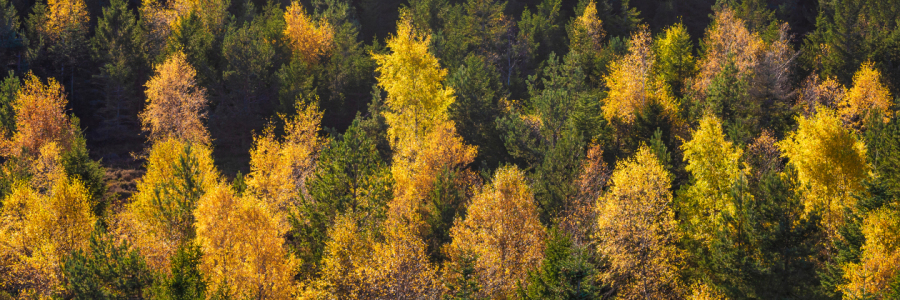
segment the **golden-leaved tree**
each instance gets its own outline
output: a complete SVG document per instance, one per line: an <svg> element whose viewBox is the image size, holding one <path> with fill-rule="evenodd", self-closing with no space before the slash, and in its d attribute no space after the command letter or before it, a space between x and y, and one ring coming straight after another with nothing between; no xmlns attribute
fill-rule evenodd
<svg viewBox="0 0 900 300"><path fill-rule="evenodd" d="M862 222L862 232L865 239L859 263L850 263L844 266L844 277L847 283L840 287L845 296L852 299L873 298L887 299L885 294L889 293L890 286L900 272L900 214L895 206L887 206L869 213Z"/></svg>
<svg viewBox="0 0 900 300"><path fill-rule="evenodd" d="M845 123L854 128L860 129L872 114L877 114L882 117L885 123L891 118L892 110L893 100L888 89L882 81L882 77L881 72L874 68L872 63L868 62L861 65L860 70L853 76L853 87L847 90L842 100L838 105L838 111Z"/></svg>
<svg viewBox="0 0 900 300"><path fill-rule="evenodd" d="M544 242L546 233L538 217L537 209L531 188L527 184L524 172L515 167L507 166L497 170L492 183L482 188L474 197L468 207L465 219L457 222L451 230L453 241L448 250L452 260L449 264L458 263L467 255L475 255L475 275L481 287L480 297L495 299L512 298L518 283L524 281L529 271L537 267L543 258Z"/></svg>
<svg viewBox="0 0 900 300"><path fill-rule="evenodd" d="M209 133L204 124L208 102L205 89L197 85L196 76L196 71L187 61L185 54L179 51L170 55L164 63L155 66L154 74L146 84L147 103L145 109L139 114L143 130L149 132L149 138L151 142L158 142L173 138L200 144L207 144L211 143Z"/></svg>
<svg viewBox="0 0 900 300"><path fill-rule="evenodd" d="M64 171L60 155L61 148L54 142L49 142L41 147L39 156L34 160L32 168L34 173L30 181L16 183L11 192L2 201L3 205L0 211L0 286L13 288L26 298L48 298L60 292L59 287L66 281L61 267L72 251L86 249L96 218L92 213L89 192L79 180L67 177Z"/></svg>
<svg viewBox="0 0 900 300"><path fill-rule="evenodd" d="M672 178L648 147L642 146L633 157L619 164L612 176L612 188L604 195L598 199L597 240L599 254L609 259L609 267L602 276L618 290L618 296L624 299L662 299L679 298L679 286L677 273L681 255L675 244L679 238L674 213L671 207L672 195L670 191Z"/></svg>
<svg viewBox="0 0 900 300"><path fill-rule="evenodd" d="M856 202L855 194L863 191L863 180L867 178L869 167L866 161L866 146L851 130L844 127L839 115L831 109L819 107L816 114L810 117L798 117L798 129L777 145L782 152L782 156L789 159L789 164L794 166L797 172L797 177L802 187L801 193L806 213L820 211L823 217L822 221L826 231L833 237L837 229L844 221L844 213L846 209L852 209Z"/></svg>
<svg viewBox="0 0 900 300"><path fill-rule="evenodd" d="M10 140L3 143L3 156L36 156L41 148L48 143L55 143L64 151L69 149L75 138L76 129L65 113L65 107L67 102L63 88L57 81L51 78L47 80L47 85L43 84L37 76L29 73L21 89L17 92L13 108L15 115L16 129Z"/></svg>
<svg viewBox="0 0 900 300"><path fill-rule="evenodd" d="M606 84L609 89L608 97L604 99L603 114L606 119L611 121L618 120L626 124L632 124L637 113L652 103L657 103L663 108L665 112L674 116L678 109L676 101L669 88L663 81L652 74L655 56L651 48L651 39L649 29L644 28L631 35L629 51L624 57L611 65L609 74L605 78Z"/></svg>
<svg viewBox="0 0 900 300"><path fill-rule="evenodd" d="M284 223L290 208L300 203L301 194L309 199L305 186L307 178L311 175L314 170L317 155L323 144L323 139L318 136L322 115L315 104L307 104L297 103L297 115L290 117L279 115L285 124L284 128L285 136L279 139L272 124L264 130L262 135L256 137L251 152L251 171L248 175L247 185L250 191L257 197L268 204Z"/></svg>
<svg viewBox="0 0 900 300"><path fill-rule="evenodd" d="M132 203L128 204L120 217L122 234L128 237L145 258L153 270L168 270L169 260L181 244L192 240L195 235L195 220L194 211L200 198L218 184L219 176L211 156L211 149L204 145L194 144L176 139L170 139L155 143L150 150L146 165L148 172L137 182L137 193L134 194Z"/></svg>
<svg viewBox="0 0 900 300"><path fill-rule="evenodd" d="M746 176L749 168L739 162L744 151L725 139L721 123L715 116L707 116L700 120L699 128L692 133L692 139L683 144L684 158L687 163L685 170L691 173L692 181L685 194L685 201L681 210L685 215L681 217L693 239L697 240L707 246L714 233L725 225L725 218L737 215L737 208L731 189L741 176Z"/></svg>
<svg viewBox="0 0 900 300"><path fill-rule="evenodd" d="M455 99L452 88L445 88L442 83L448 71L441 68L436 57L428 52L430 36L418 33L408 17L399 20L397 34L386 42L391 54L373 55L379 66L378 84L387 92L386 109L383 113L388 125L388 139L394 154L391 169L395 182L395 198L389 205L391 218L400 220L418 234L424 230L422 222L423 199L431 189L439 174L445 170L463 167L472 162L476 153L476 148L466 144L456 132L455 124L448 118L448 107Z"/></svg>
<svg viewBox="0 0 900 300"><path fill-rule="evenodd" d="M323 19L318 22L314 22L301 5L297 1L293 1L284 13L285 25L284 34L291 48L301 59L307 63L313 63L328 55L333 45L334 28L329 23L327 19Z"/></svg>
<svg viewBox="0 0 900 300"><path fill-rule="evenodd" d="M282 299L291 298L295 285L293 278L294 272L299 263L284 246L284 234L287 230L265 203L251 195L236 196L230 187L219 185L208 192L199 200L195 211L197 240L203 252L200 268L208 278L210 287L223 290L231 298Z"/></svg>

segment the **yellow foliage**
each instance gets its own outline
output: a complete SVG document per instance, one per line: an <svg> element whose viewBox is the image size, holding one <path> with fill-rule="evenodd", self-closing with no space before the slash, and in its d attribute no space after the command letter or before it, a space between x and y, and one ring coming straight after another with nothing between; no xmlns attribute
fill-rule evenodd
<svg viewBox="0 0 900 300"><path fill-rule="evenodd" d="M438 297L439 285L436 270L432 267L424 251L425 243L411 232L406 225L388 222L382 226L385 230L380 233L370 231L359 224L358 218L349 213L337 218L333 227L329 229L320 279L314 282L304 290L302 296L311 298L334 299L423 299ZM383 240L375 238L383 235Z"/></svg>
<svg viewBox="0 0 900 300"><path fill-rule="evenodd" d="M743 151L726 140L719 120L713 116L707 116L700 120L699 128L692 133L692 139L681 146L684 152L684 159L687 163L685 170L691 173L693 180L687 190L687 198L691 200L684 211L689 212L684 218L692 227L706 228L700 230L694 238L700 241L706 241L714 237L703 235L714 231L716 227L722 226L722 215L736 216L736 209L731 191L732 187L741 175L746 175L749 167L741 166L740 161Z"/></svg>
<svg viewBox="0 0 900 300"><path fill-rule="evenodd" d="M839 113L845 122L855 128L861 128L868 117L873 113L879 112L884 122L888 122L891 116L893 101L889 91L886 86L883 86L881 73L869 62L862 65L859 71L854 75L852 88L848 90L845 96L839 104Z"/></svg>
<svg viewBox="0 0 900 300"><path fill-rule="evenodd" d="M866 162L866 146L852 131L843 127L840 117L832 110L820 106L813 117L798 117L798 129L777 145L783 154L796 169L799 181L803 186L802 194L806 213L816 210L821 210L826 231L832 234L843 221L844 210L855 207L856 200L854 194L863 190L862 181L867 177L869 168Z"/></svg>
<svg viewBox="0 0 900 300"><path fill-rule="evenodd" d="M388 110L383 113L389 126L388 135L392 148L397 149L408 147L413 148L421 148L417 144L429 132L448 120L448 108L455 100L452 88L445 88L442 83L447 74L446 70L441 67L436 57L427 51L432 39L429 35L417 32L408 18L404 17L398 23L397 34L387 40L387 47L391 50L391 54L372 54L378 65L378 85L386 91L388 95L385 104Z"/></svg>
<svg viewBox="0 0 900 300"><path fill-rule="evenodd" d="M46 85L41 83L40 79L30 72L26 77L24 84L18 92L15 101L12 106L15 114L16 130L10 141L4 142L4 151L3 156L37 155L41 148L50 143L55 143L63 150L68 149L75 138L75 130L65 113L66 100L63 88L56 80L49 78Z"/></svg>
<svg viewBox="0 0 900 300"><path fill-rule="evenodd" d="M865 297L884 298L883 292L887 294L889 285L900 273L900 214L894 207L883 207L873 212L869 213L863 221L862 232L866 241L862 248L862 254L859 263L851 263L843 267L847 284L841 287L846 299L861 299Z"/></svg>
<svg viewBox="0 0 900 300"><path fill-rule="evenodd" d="M649 148L642 146L634 157L619 164L612 176L612 187L605 195L598 199L598 233L596 237L599 254L609 259L609 268L603 275L605 282L610 282L619 290L618 296L624 299L666 299L678 297L678 265L681 255L675 244L679 237L673 211L670 207L673 196L670 191L672 178Z"/></svg>
<svg viewBox="0 0 900 300"><path fill-rule="evenodd" d="M803 87L800 91L798 103L805 116L809 117L815 114L816 110L819 106L823 106L831 108L836 108L838 104L842 101L848 91L832 77L820 82L817 74L811 74L804 82Z"/></svg>
<svg viewBox="0 0 900 300"><path fill-rule="evenodd" d="M41 156L38 160L48 174L43 177L51 182L18 182L9 195L2 201L4 205L0 213L0 280L0 285L5 284L23 287L27 290L27 298L47 298L56 293L65 280L61 269L62 265L72 251L85 249L96 220L91 211L89 193L80 181L66 177L60 164L59 151L55 144L51 143L41 149Z"/></svg>
<svg viewBox="0 0 900 300"><path fill-rule="evenodd" d="M602 109L604 117L608 120L621 119L626 125L634 122L635 114L648 105L655 102L661 105L666 112L674 116L677 111L677 104L671 92L659 78L655 78L651 73L655 59L650 47L651 39L649 30L645 28L632 35L628 54L610 66L610 73L605 78L609 92Z"/></svg>
<svg viewBox="0 0 900 300"><path fill-rule="evenodd" d="M297 109L298 114L292 117L280 116L285 122L285 136L280 140L276 135L272 126L267 127L261 136L256 136L254 146L251 150L251 171L248 175L247 185L251 192L266 203L281 220L285 223L289 209L299 203L301 193L307 197L305 184L306 180L314 171L316 159L324 141L318 136L322 115L315 104L298 104Z"/></svg>
<svg viewBox="0 0 900 300"><path fill-rule="evenodd" d="M284 35L289 42L291 49L307 63L313 63L328 55L333 46L333 40L334 30L331 24L330 25L326 19L320 20L317 25L306 13L303 7L297 1L293 1L284 13L285 25Z"/></svg>
<svg viewBox="0 0 900 300"><path fill-rule="evenodd" d="M150 132L149 141L156 142L174 138L201 144L211 144L209 133L203 123L208 105L205 88L197 86L195 69L190 66L186 59L185 54L179 51L173 54L163 63L155 66L154 70L155 74L146 84L147 105L139 115L143 130Z"/></svg>
<svg viewBox="0 0 900 300"><path fill-rule="evenodd" d="M425 226L422 222L423 206L422 201L428 194L442 172L447 169L466 166L471 163L476 155L475 147L464 144L462 137L458 135L452 122L448 121L441 124L420 141L409 141L417 143L418 148L409 147L395 148L394 158L391 172L395 181L394 198L389 204L389 217L402 220L418 233L422 233L424 229L419 226Z"/></svg>
<svg viewBox="0 0 900 300"><path fill-rule="evenodd" d="M192 144L174 139L157 142L151 149L147 163L147 173L137 182L137 191L121 216L123 234L129 237L133 245L143 254L151 268L155 270L168 270L170 257L177 251L178 244L193 237L194 225L193 212L201 195L215 187L218 183L219 176L211 157L211 149L201 145Z"/></svg>
<svg viewBox="0 0 900 300"><path fill-rule="evenodd" d="M220 185L207 193L201 198L194 213L197 220L197 240L204 254L201 260L200 268L214 289L224 288L230 298L277 299L287 299L291 297L294 289L293 274L299 263L285 248L283 235L287 228L283 227L262 201L252 196L236 197L230 187Z"/></svg>
<svg viewBox="0 0 900 300"><path fill-rule="evenodd" d="M452 244L447 248L453 264L467 253L473 253L477 258L475 265L476 275L481 287L481 296L493 299L509 298L513 296L518 283L524 281L528 271L537 267L543 258L544 242L546 232L539 220L533 193L527 183L525 173L515 167L508 166L497 169L492 183L482 188L474 197L468 207L465 220L456 222L451 229Z"/></svg>
<svg viewBox="0 0 900 300"><path fill-rule="evenodd" d="M693 300L723 300L727 299L720 291L706 284L695 284L691 286L691 294L686 299Z"/></svg>
<svg viewBox="0 0 900 300"><path fill-rule="evenodd" d="M51 40L56 41L64 36L68 32L74 32L78 31L87 33L88 27L89 16L84 0L47 0L47 6L49 15L46 23L42 24L47 35Z"/></svg>

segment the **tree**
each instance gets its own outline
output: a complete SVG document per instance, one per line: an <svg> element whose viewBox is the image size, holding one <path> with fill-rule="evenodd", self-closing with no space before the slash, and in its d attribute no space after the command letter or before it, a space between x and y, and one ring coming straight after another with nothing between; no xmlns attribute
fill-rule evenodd
<svg viewBox="0 0 900 300"><path fill-rule="evenodd" d="M114 0L109 6L103 8L103 15L98 21L94 36L91 40L93 58L102 64L100 77L105 83L105 92L107 117L114 126L119 126L123 117L122 110L127 114L132 111L134 104L132 90L133 83L137 77L137 73L142 69L142 61L140 55L140 40L143 34L139 26L137 18L127 5L126 1Z"/></svg>
<svg viewBox="0 0 900 300"><path fill-rule="evenodd" d="M207 299L206 295L221 296L216 294L210 293L207 280L203 275L200 269L201 260L203 253L199 246L188 241L179 244L168 266L168 272L164 272L155 279L154 285L151 289L152 294L150 298L161 299L175 299L194 300Z"/></svg>
<svg viewBox="0 0 900 300"><path fill-rule="evenodd" d="M175 52L163 63L155 66L154 75L146 84L147 105L139 115L143 130L149 132L149 141L154 142L159 142L174 138L194 143L203 144L211 143L208 131L203 123L208 105L205 88L197 86L196 72L187 62L183 52Z"/></svg>
<svg viewBox="0 0 900 300"><path fill-rule="evenodd" d="M867 176L869 168L866 162L866 146L853 132L843 127L839 116L832 110L820 107L814 117L797 117L799 125L797 130L777 144L782 153L796 169L798 179L803 186L801 192L805 193L803 204L806 212L821 212L823 225L829 236L834 236L838 227L843 223L845 210L853 207L856 201L853 195L862 191L862 182Z"/></svg>
<svg viewBox="0 0 900 300"><path fill-rule="evenodd" d="M251 171L248 175L247 188L257 197L268 204L275 214L279 217L281 224L286 224L288 212L294 207L301 204L303 196L308 199L309 195L306 183L315 170L316 160L324 141L318 136L322 115L315 104L308 105L297 103L297 116L289 117L282 115L278 116L285 122L284 130L286 135L280 139L276 136L273 124L266 128L261 136L256 137L251 153Z"/></svg>
<svg viewBox="0 0 900 300"><path fill-rule="evenodd" d="M316 24L306 13L303 7L295 0L287 9L284 14L286 26L284 30L284 35L295 54L308 64L313 64L323 57L328 55L333 46L334 29L329 23L327 19L322 19Z"/></svg>
<svg viewBox="0 0 900 300"><path fill-rule="evenodd" d="M62 266L69 254L74 251L86 249L96 218L91 212L89 193L79 180L68 178L62 168L59 155L60 150L56 143L51 142L40 149L40 155L35 161L34 174L29 182L20 182L3 201L4 205L0 211L3 220L0 224L0 268L0 281L6 286L13 288L13 292L26 297L50 297L66 279Z"/></svg>
<svg viewBox="0 0 900 300"><path fill-rule="evenodd" d="M652 75L653 65L656 58L651 50L651 39L649 30L645 28L632 35L628 54L611 65L609 74L604 78L609 89L608 97L604 99L603 114L608 121L619 120L625 124L632 124L638 111L654 102L661 105L666 113L675 115L678 109L670 90Z"/></svg>
<svg viewBox="0 0 900 300"><path fill-rule="evenodd" d="M897 247L900 237L897 233L900 227L896 205L887 205L868 213L863 220L861 230L865 240L861 250L860 261L856 263L850 263L843 266L844 277L848 282L841 289L845 297L854 298L886 298L890 291L889 286L900 273L900 252Z"/></svg>
<svg viewBox="0 0 900 300"><path fill-rule="evenodd" d="M22 84L21 80L11 71L10 71L7 77L0 84L0 137L4 140L10 139L16 130L16 114L14 106L18 92Z"/></svg>
<svg viewBox="0 0 900 300"><path fill-rule="evenodd" d="M135 249L131 249L130 245L126 242L117 245L115 240L106 230L105 226L96 226L90 238L89 249L75 251L65 262L63 270L67 279L66 290L76 299L131 299L142 298L145 294L145 289L150 287L153 279L145 261Z"/></svg>
<svg viewBox="0 0 900 300"><path fill-rule="evenodd" d="M427 237L434 230L424 221L434 216L427 211L426 198L435 188L440 174L444 172L457 173L458 180L454 188L464 189L465 185L472 180L471 174L461 169L473 161L477 151L475 147L467 145L457 133L455 124L449 120L448 108L455 100L453 88L444 88L442 82L448 72L440 66L436 57L427 51L431 36L416 31L407 15L398 22L398 33L386 41L391 54L374 54L373 57L378 64L378 85L387 92L386 109L382 113L386 120L388 139L393 152L391 171L394 181L394 199L389 203L388 223L409 228L396 230L397 234L412 233L420 237ZM417 245L411 237L396 237L395 241Z"/></svg>
<svg viewBox="0 0 900 300"><path fill-rule="evenodd" d="M696 62L693 54L693 44L687 30L682 23L678 23L665 29L663 33L654 40L652 48L656 59L655 72L665 83L669 85L674 93L680 94L684 85L684 81L692 76L696 70Z"/></svg>
<svg viewBox="0 0 900 300"><path fill-rule="evenodd" d="M451 231L452 242L447 250L451 259L450 264L461 263L466 255L476 255L475 270L481 289L478 294L480 297L499 298L513 297L517 283L526 279L528 270L539 266L543 255L546 232L540 221L531 188L527 185L524 172L515 167L505 166L497 170L491 184L483 187L471 200L464 220L456 222Z"/></svg>
<svg viewBox="0 0 900 300"><path fill-rule="evenodd" d="M15 131L12 137L4 145L4 156L17 156L34 157L42 147L50 143L55 143L63 150L69 149L75 136L75 130L65 112L65 108L67 103L62 86L56 81L50 78L45 86L34 74L29 73L24 84L17 93L13 107L15 114Z"/></svg>
<svg viewBox="0 0 900 300"><path fill-rule="evenodd" d="M195 217L194 213L197 203L204 194L214 188L219 180L219 175L213 163L210 149L202 145L197 145L173 139L156 143L150 150L146 165L147 171L137 184L137 191L121 216L122 231L147 260L149 266L156 271L164 271L180 244L189 243L195 236Z"/></svg>
<svg viewBox="0 0 900 300"><path fill-rule="evenodd" d="M868 121L872 115L876 114L882 116L883 122L887 122L891 118L893 102L890 92L882 82L881 76L881 72L873 68L872 62L867 62L862 65L853 78L853 87L848 90L841 101L838 105L838 112L846 124L858 129L863 127L863 122Z"/></svg>
<svg viewBox="0 0 900 300"><path fill-rule="evenodd" d="M590 249L586 247L581 247L574 245L567 235L555 228L550 234L546 243L544 258L539 269L530 272L524 289L520 288L518 292L519 296L525 299L599 299L602 286L597 280L598 271L595 265L590 261Z"/></svg>
<svg viewBox="0 0 900 300"><path fill-rule="evenodd" d="M65 66L69 65L72 69L70 72L73 81L70 90L74 89L74 67L82 58L86 51L85 46L88 42L89 24L89 16L84 0L48 0L47 5L48 9L46 19L47 23L42 24L42 29L43 35L50 43L50 51L55 57L58 63L61 64L61 76L65 76Z"/></svg>
<svg viewBox="0 0 900 300"><path fill-rule="evenodd" d="M688 163L685 167L686 171L690 172L692 180L684 195L687 201L683 204L683 219L689 235L704 245L708 247L714 232L720 229L729 217L737 215L738 203L731 192L733 187L740 178L747 175L748 166L741 164L742 150L726 140L719 120L714 117L708 116L700 121L699 128L692 133L692 139L683 144L684 160Z"/></svg>
<svg viewBox="0 0 900 300"><path fill-rule="evenodd" d="M270 210L265 203L251 195L236 197L230 187L221 185L206 193L199 201L195 212L196 220L197 242L204 255L200 259L200 269L208 280L209 286L222 291L226 297L276 298L289 298L294 288L293 277L298 261L285 250L283 236L287 229Z"/></svg>
<svg viewBox="0 0 900 300"><path fill-rule="evenodd" d="M619 164L612 176L613 187L603 196L598 199L597 240L599 254L607 258L609 263L601 278L617 290L617 296L625 299L652 298L674 298L678 296L679 281L676 274L682 255L675 245L679 237L673 211L671 207L672 195L669 190L671 185L671 177L648 147L642 146L633 157Z"/></svg>
<svg viewBox="0 0 900 300"><path fill-rule="evenodd" d="M699 73L693 80L692 89L702 97L716 75L720 73L730 60L737 69L737 73L742 75L753 71L759 64L761 54L764 50L765 44L759 34L748 30L744 21L739 18L732 9L726 8L715 13L713 22L707 29L704 39L704 53L703 58L699 63Z"/></svg>
<svg viewBox="0 0 900 300"><path fill-rule="evenodd" d="M299 216L290 218L295 229L298 233L298 252L306 264L319 266L328 240L328 233L338 219L343 216L351 217L368 231L375 232L379 224L385 220L387 202L392 198L393 182L390 173L390 169L380 156L375 139L363 131L361 122L367 122L358 116L344 134L333 137L321 151L314 174L309 178L307 185L311 199L302 203L299 208Z"/></svg>

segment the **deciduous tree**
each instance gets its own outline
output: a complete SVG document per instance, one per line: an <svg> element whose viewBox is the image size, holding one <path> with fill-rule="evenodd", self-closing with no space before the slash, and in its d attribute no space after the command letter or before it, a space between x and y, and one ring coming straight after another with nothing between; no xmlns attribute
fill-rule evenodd
<svg viewBox="0 0 900 300"><path fill-rule="evenodd" d="M203 253L200 267L213 290L221 290L228 297L248 297L260 299L281 299L290 298L295 287L293 280L294 271L299 262L285 249L283 236L287 229L265 203L251 195L236 196L230 187L221 185L206 193L198 202L194 213L196 220L197 241Z"/></svg>
<svg viewBox="0 0 900 300"><path fill-rule="evenodd" d="M448 249L451 259L450 264L460 263L465 255L474 254L476 258L475 266L476 276L481 287L479 296L497 299L512 297L518 282L525 280L528 271L538 266L543 258L545 230L539 220L533 194L526 181L524 172L512 166L506 166L497 170L491 184L484 187L475 195L468 207L465 219L457 222L451 230L453 240Z"/></svg>
<svg viewBox="0 0 900 300"><path fill-rule="evenodd" d="M859 71L853 76L853 87L848 90L839 104L838 111L845 123L854 128L860 129L871 116L876 114L882 117L884 122L890 120L892 113L893 100L889 91L882 81L883 81L880 71L874 68L872 62L868 62L861 65Z"/></svg>
<svg viewBox="0 0 900 300"><path fill-rule="evenodd" d="M655 56L651 49L651 37L648 29L644 28L631 35L629 51L621 60L615 62L611 65L609 74L604 78L607 86L610 90L607 97L604 101L603 112L604 117L609 121L618 120L626 124L632 124L638 111L652 103L656 103L662 106L665 112L674 115L677 111L677 104L670 90L652 74Z"/></svg>
<svg viewBox="0 0 900 300"><path fill-rule="evenodd" d="M13 106L15 114L15 131L10 140L5 143L5 156L20 156L25 155L32 157L37 154L42 147L52 142L63 150L69 149L75 138L75 130L65 113L67 102L62 86L54 79L48 79L45 86L37 76L29 73L23 85L17 94Z"/></svg>
<svg viewBox="0 0 900 300"><path fill-rule="evenodd" d="M619 164L612 176L612 188L603 196L598 199L598 232L596 236L599 253L609 259L609 265L602 278L609 281L617 291L619 297L627 299L660 299L677 298L680 292L677 271L682 255L675 245L679 237L677 226L671 206L672 196L670 190L672 178L649 148L645 146L639 149L634 157Z"/></svg>
<svg viewBox="0 0 900 300"><path fill-rule="evenodd" d="M294 53L307 63L311 64L328 55L333 46L334 29L327 19L322 19L316 22L306 13L304 8L295 0L287 9L284 14L286 26L284 31L284 35L287 39Z"/></svg>
<svg viewBox="0 0 900 300"><path fill-rule="evenodd" d="M869 168L866 162L866 145L851 131L843 127L839 116L832 110L820 107L813 117L798 117L799 128L782 141L777 144L782 153L797 170L798 179L803 186L799 192L804 194L804 206L807 213L815 211L821 212L823 225L828 233L833 236L837 227L842 224L845 209L853 208L856 201L853 195L862 191L862 182L867 176Z"/></svg>
<svg viewBox="0 0 900 300"><path fill-rule="evenodd" d="M206 110L208 106L205 89L197 85L195 69L187 62L186 57L183 52L175 52L163 63L155 66L154 75L146 84L147 105L139 115L143 130L148 132L150 141L159 142L174 138L179 139L193 143L206 144L210 143L209 133L203 123L206 117Z"/></svg>
<svg viewBox="0 0 900 300"><path fill-rule="evenodd" d="M147 159L147 173L138 181L137 192L120 217L123 225L120 229L147 260L148 265L155 271L165 271L169 264L170 258L174 255L181 244L189 243L195 237L195 220L194 211L201 196L216 186L220 176L213 163L210 149L202 145L197 145L174 139L170 139L153 144Z"/></svg>

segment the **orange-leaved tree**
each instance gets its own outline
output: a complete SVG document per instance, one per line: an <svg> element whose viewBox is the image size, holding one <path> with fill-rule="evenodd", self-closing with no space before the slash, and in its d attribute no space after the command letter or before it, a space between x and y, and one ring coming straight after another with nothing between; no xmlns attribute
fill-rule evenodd
<svg viewBox="0 0 900 300"><path fill-rule="evenodd" d="M285 26L284 34L291 48L294 52L300 58L307 63L313 63L328 55L333 46L334 30L325 18L315 23L298 1L294 1L286 10L284 14Z"/></svg>
<svg viewBox="0 0 900 300"><path fill-rule="evenodd" d="M164 63L155 66L154 74L146 84L147 105L139 115L143 130L148 132L150 141L155 143L173 138L200 144L210 144L210 138L209 133L204 124L208 102L205 89L197 85L196 71L187 61L185 54L179 51L170 55Z"/></svg>
<svg viewBox="0 0 900 300"><path fill-rule="evenodd" d="M3 146L3 156L20 156L25 155L36 156L41 148L51 142L55 143L64 151L69 149L75 138L76 129L65 113L65 107L67 102L63 88L56 80L49 78L45 86L35 74L29 73L23 85L17 93L13 108L15 116L15 131L12 135L11 140L5 142Z"/></svg>

